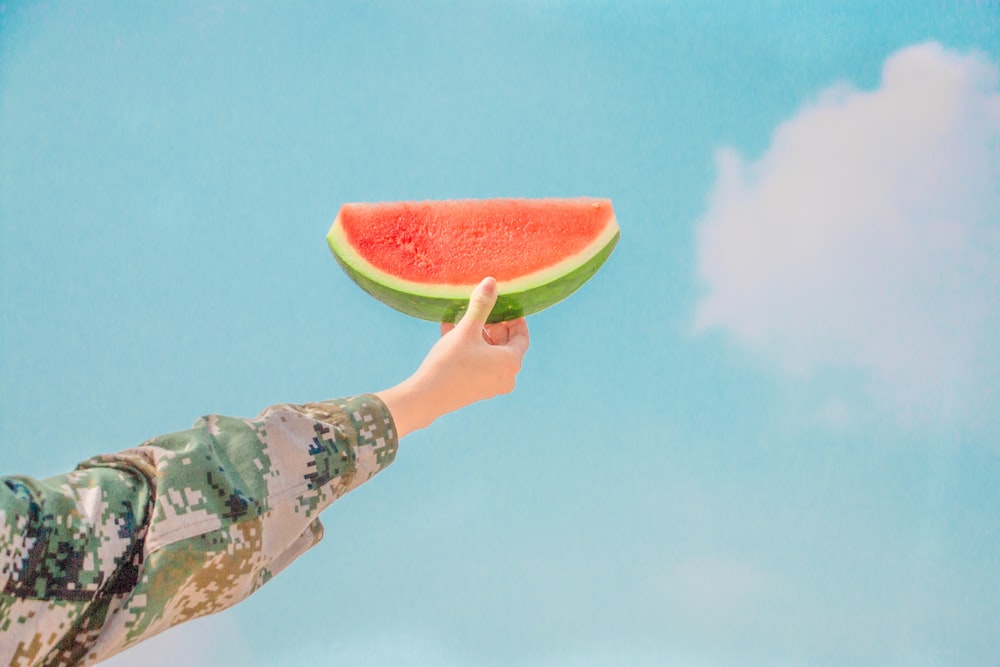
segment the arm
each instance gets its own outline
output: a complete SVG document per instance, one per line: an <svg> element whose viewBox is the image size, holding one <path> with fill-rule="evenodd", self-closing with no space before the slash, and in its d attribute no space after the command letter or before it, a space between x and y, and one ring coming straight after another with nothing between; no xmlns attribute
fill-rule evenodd
<svg viewBox="0 0 1000 667"><path fill-rule="evenodd" d="M399 437L469 403L511 390L528 342L524 320L485 327L493 345L483 340L484 322L496 298L495 281L488 279L475 291L467 314L457 326L443 325L443 335L411 378L378 394L311 404L273 406L251 421L211 415L200 420L190 430L158 437L120 454L96 456L68 474L40 481L16 477L0 478L0 664L92 664L186 620L220 611L244 599L322 538L319 513L340 496L371 478L394 460Z"/></svg>

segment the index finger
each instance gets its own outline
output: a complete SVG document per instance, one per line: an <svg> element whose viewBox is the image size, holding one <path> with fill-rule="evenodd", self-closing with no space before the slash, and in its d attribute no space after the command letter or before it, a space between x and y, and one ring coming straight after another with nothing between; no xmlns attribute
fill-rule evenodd
<svg viewBox="0 0 1000 667"><path fill-rule="evenodd" d="M526 319L522 317L512 321L507 322L509 335L507 345L512 348L521 356L525 354L530 344L530 339Z"/></svg>

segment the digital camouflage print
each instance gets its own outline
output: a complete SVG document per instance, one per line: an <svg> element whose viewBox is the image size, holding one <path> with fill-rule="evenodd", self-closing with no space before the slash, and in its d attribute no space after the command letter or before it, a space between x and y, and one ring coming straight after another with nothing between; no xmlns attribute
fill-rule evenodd
<svg viewBox="0 0 1000 667"><path fill-rule="evenodd" d="M74 472L40 481L22 477L0 477L0 666L49 666L90 665L184 621L220 611L243 600L321 539L320 512L339 497L371 478L394 460L399 442L390 413L376 396L366 396L301 405L275 405L251 420L212 415L201 419L189 430L154 438L137 447L117 454L97 456L81 464Z"/></svg>

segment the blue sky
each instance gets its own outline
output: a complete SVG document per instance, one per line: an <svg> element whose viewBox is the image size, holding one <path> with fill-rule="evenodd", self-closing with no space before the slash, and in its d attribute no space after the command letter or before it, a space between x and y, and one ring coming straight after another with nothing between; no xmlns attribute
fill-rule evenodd
<svg viewBox="0 0 1000 667"><path fill-rule="evenodd" d="M1000 338L1000 11L995 3L764 3L518 2L138 3L0 3L0 468L39 477L69 469L82 458L186 427L206 412L251 416L271 403L305 401L382 389L409 374L436 337L436 326L409 319L371 300L339 272L323 236L344 201L506 196L599 196L613 199L623 238L606 268L571 299L529 319L533 341L515 393L447 417L406 439L392 468L327 510L325 541L239 608L175 629L108 664L383 665L973 665L1000 656L1000 361L994 341Z"/></svg>

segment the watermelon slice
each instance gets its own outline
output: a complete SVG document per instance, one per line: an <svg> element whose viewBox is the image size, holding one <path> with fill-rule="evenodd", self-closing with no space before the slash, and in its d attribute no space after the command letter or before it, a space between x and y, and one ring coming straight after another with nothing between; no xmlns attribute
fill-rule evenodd
<svg viewBox="0 0 1000 667"><path fill-rule="evenodd" d="M495 277L498 283L498 299L488 321L504 321L538 312L566 298L596 273L613 251L620 234L610 200L590 198L554 199L498 199L344 204L326 239L341 268L362 288L391 307L418 318L442 322L456 321L464 311L473 288L487 275Z"/></svg>

